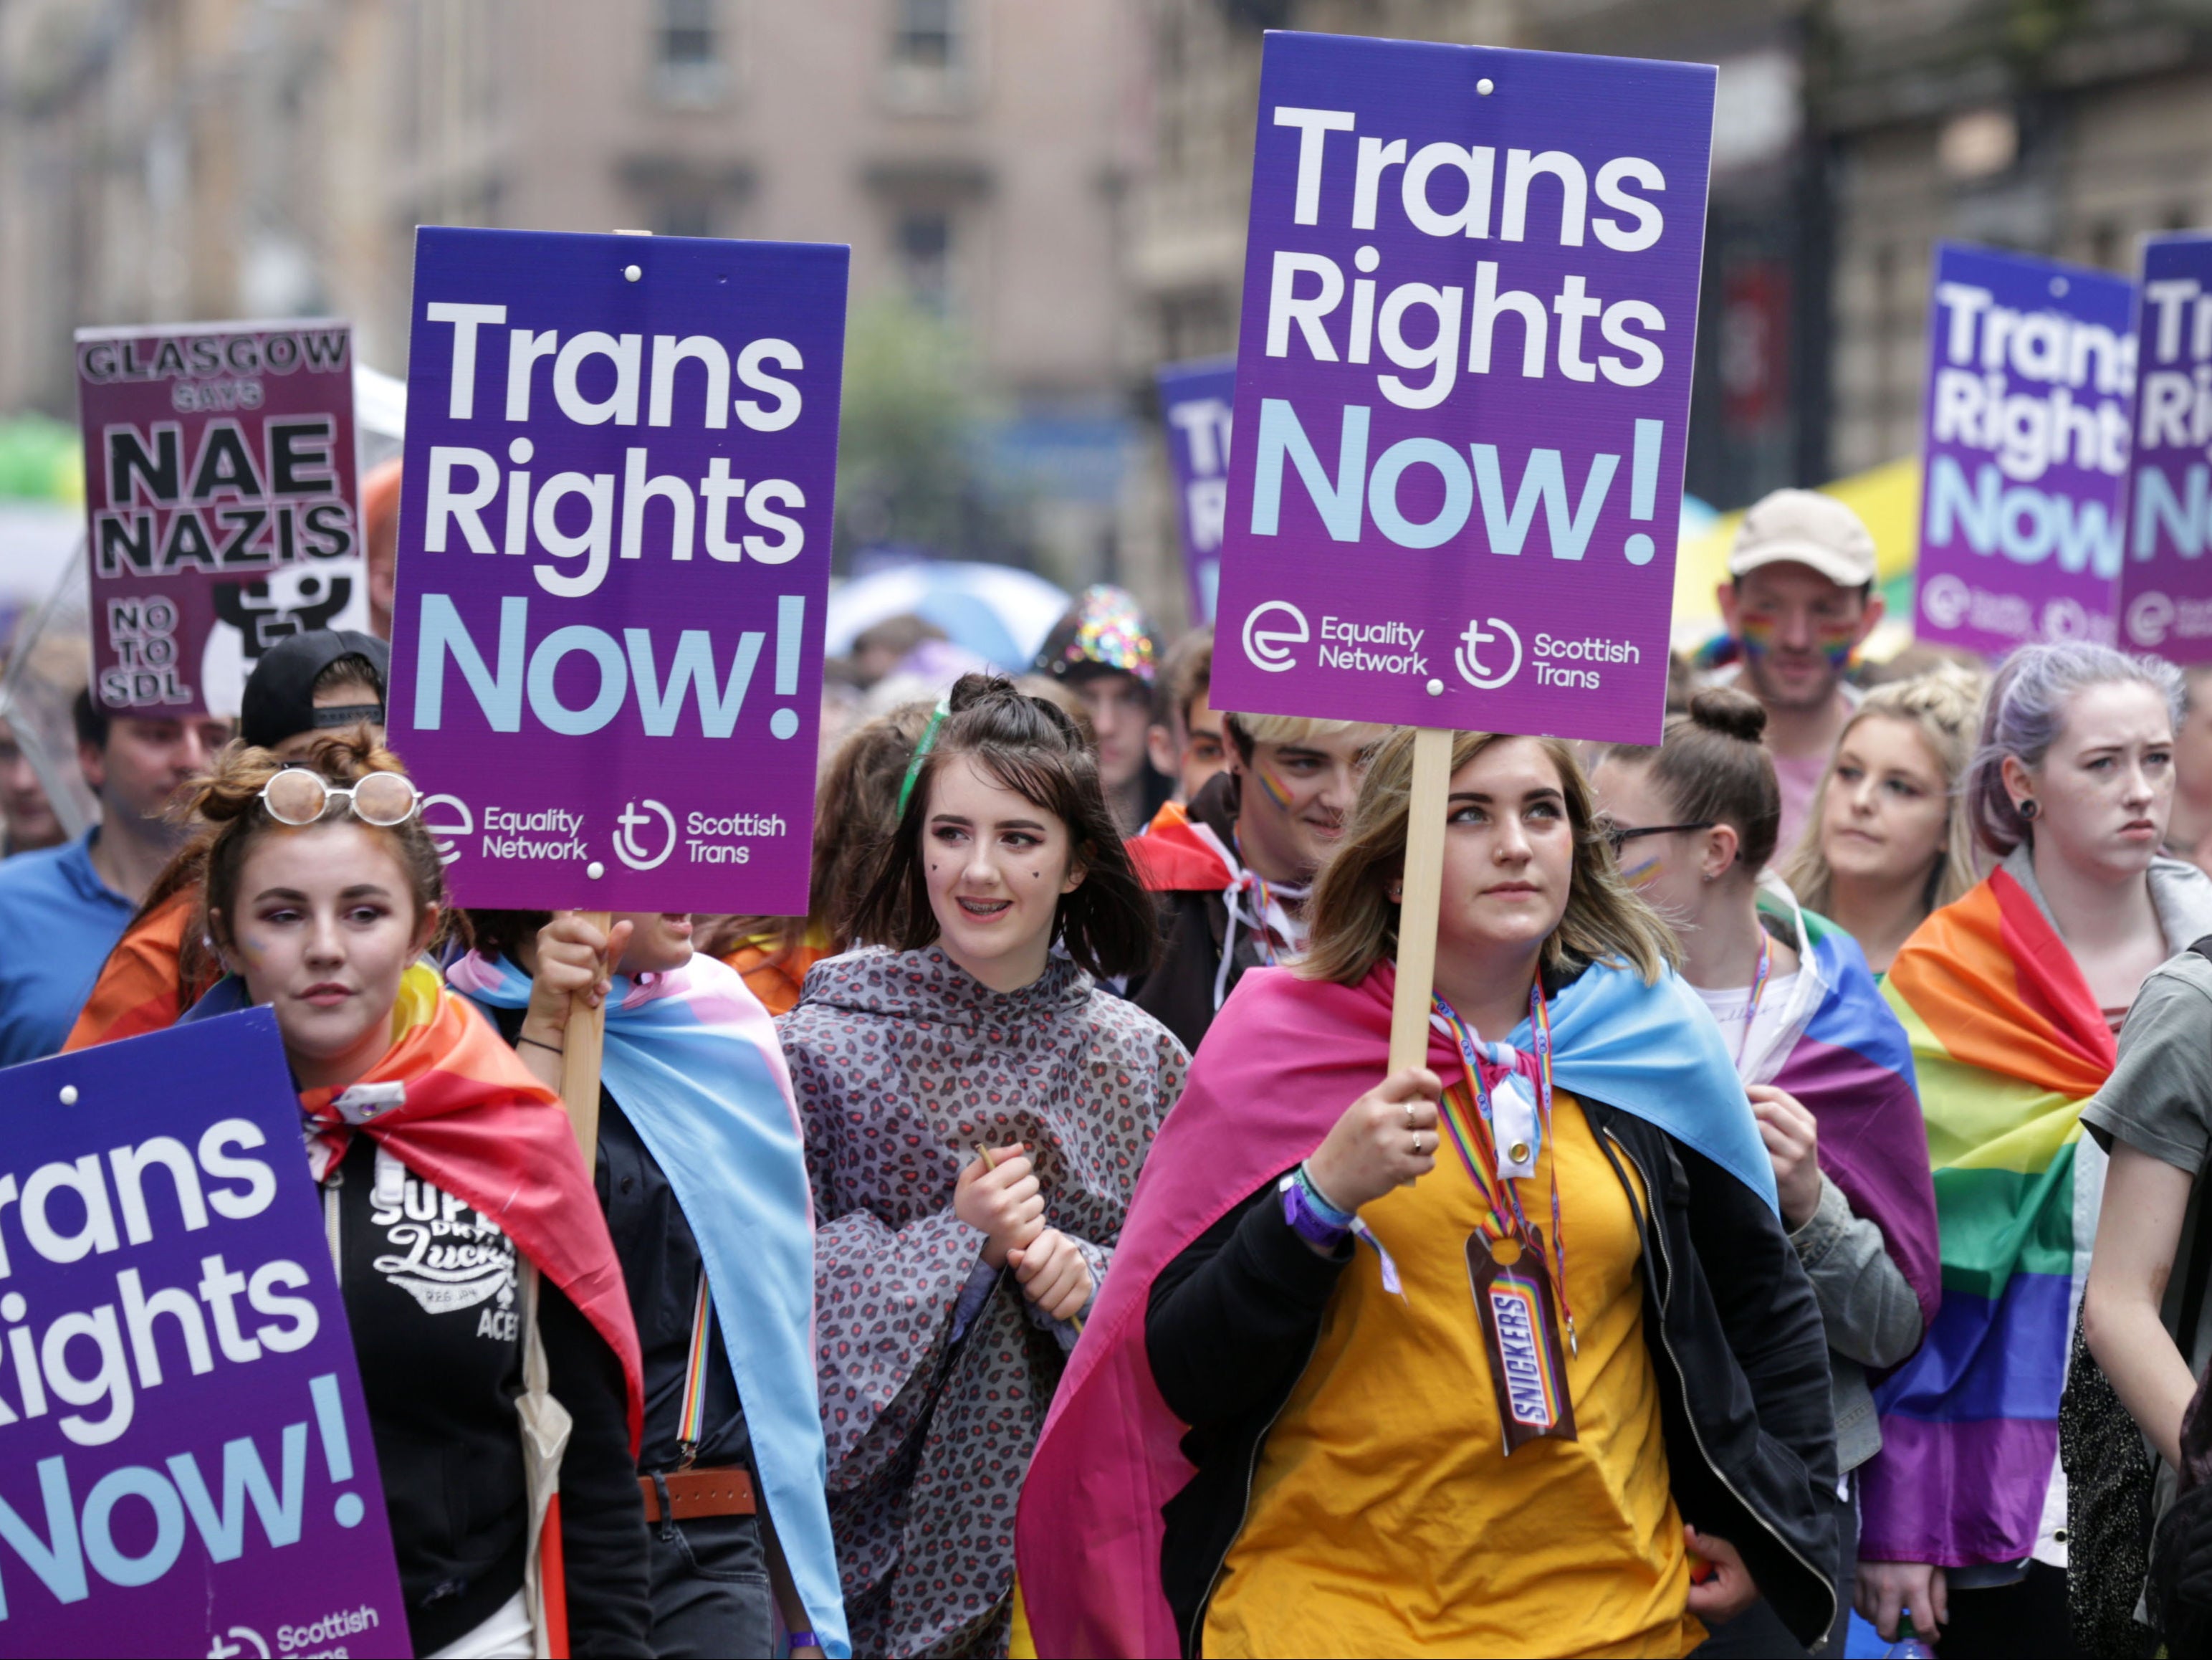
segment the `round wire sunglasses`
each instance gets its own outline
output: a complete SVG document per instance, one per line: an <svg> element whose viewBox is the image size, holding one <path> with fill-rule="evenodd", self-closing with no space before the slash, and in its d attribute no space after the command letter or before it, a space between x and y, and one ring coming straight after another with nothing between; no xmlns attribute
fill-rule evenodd
<svg viewBox="0 0 2212 1660"><path fill-rule="evenodd" d="M366 774L349 787L334 785L310 769L289 766L269 779L258 797L274 820L295 828L316 824L337 805L345 806L362 823L387 829L404 823L419 811L422 796L411 781L401 774L380 771Z"/></svg>

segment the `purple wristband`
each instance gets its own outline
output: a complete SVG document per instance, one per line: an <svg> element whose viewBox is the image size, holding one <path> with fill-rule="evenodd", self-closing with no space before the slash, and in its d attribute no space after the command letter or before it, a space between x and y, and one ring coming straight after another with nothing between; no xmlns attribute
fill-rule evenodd
<svg viewBox="0 0 2212 1660"><path fill-rule="evenodd" d="M1284 1177L1279 1184L1285 1223L1303 1239L1319 1249L1333 1252L1340 1247L1351 1231L1324 1219L1315 1211L1303 1183L1295 1173Z"/></svg>

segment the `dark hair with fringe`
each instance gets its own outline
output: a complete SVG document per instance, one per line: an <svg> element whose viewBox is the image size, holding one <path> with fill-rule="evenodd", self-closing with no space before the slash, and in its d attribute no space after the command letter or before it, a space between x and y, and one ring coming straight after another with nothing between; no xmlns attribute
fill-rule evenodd
<svg viewBox="0 0 2212 1660"><path fill-rule="evenodd" d="M970 757L992 778L1068 826L1073 858L1085 872L1081 885L1059 898L1054 934L1077 964L1100 979L1149 967L1159 939L1155 905L1138 880L1100 784L1096 757L1074 722L1054 703L1024 695L1003 677L969 674L954 685L934 745L921 759L913 791L854 919L854 940L915 951L935 943L941 931L929 900L922 838L935 779L949 758Z"/></svg>

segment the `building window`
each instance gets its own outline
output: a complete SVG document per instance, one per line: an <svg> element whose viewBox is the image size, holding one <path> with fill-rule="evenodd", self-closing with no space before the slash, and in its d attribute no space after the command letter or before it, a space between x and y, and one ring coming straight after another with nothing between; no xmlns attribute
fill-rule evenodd
<svg viewBox="0 0 2212 1660"><path fill-rule="evenodd" d="M663 102L694 106L717 102L727 86L723 40L718 20L719 0L656 0L654 9L654 64L656 90Z"/></svg>
<svg viewBox="0 0 2212 1660"><path fill-rule="evenodd" d="M959 24L960 0L894 0L894 20L891 51L894 65L901 69L946 75L958 67L962 58Z"/></svg>
<svg viewBox="0 0 2212 1660"><path fill-rule="evenodd" d="M911 210L900 214L896 225L896 254L907 287L914 300L929 309L942 313L950 306L951 285L952 227L950 214L939 210Z"/></svg>

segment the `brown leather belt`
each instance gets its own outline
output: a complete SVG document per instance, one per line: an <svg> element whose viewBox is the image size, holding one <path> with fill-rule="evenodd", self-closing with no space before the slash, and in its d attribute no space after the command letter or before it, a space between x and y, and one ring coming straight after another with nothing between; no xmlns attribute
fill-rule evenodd
<svg viewBox="0 0 2212 1660"><path fill-rule="evenodd" d="M756 1493L748 1471L739 1468L683 1470L640 1479L647 1523L657 1523L662 1520L657 1485L665 1484L672 1519L756 1514Z"/></svg>

